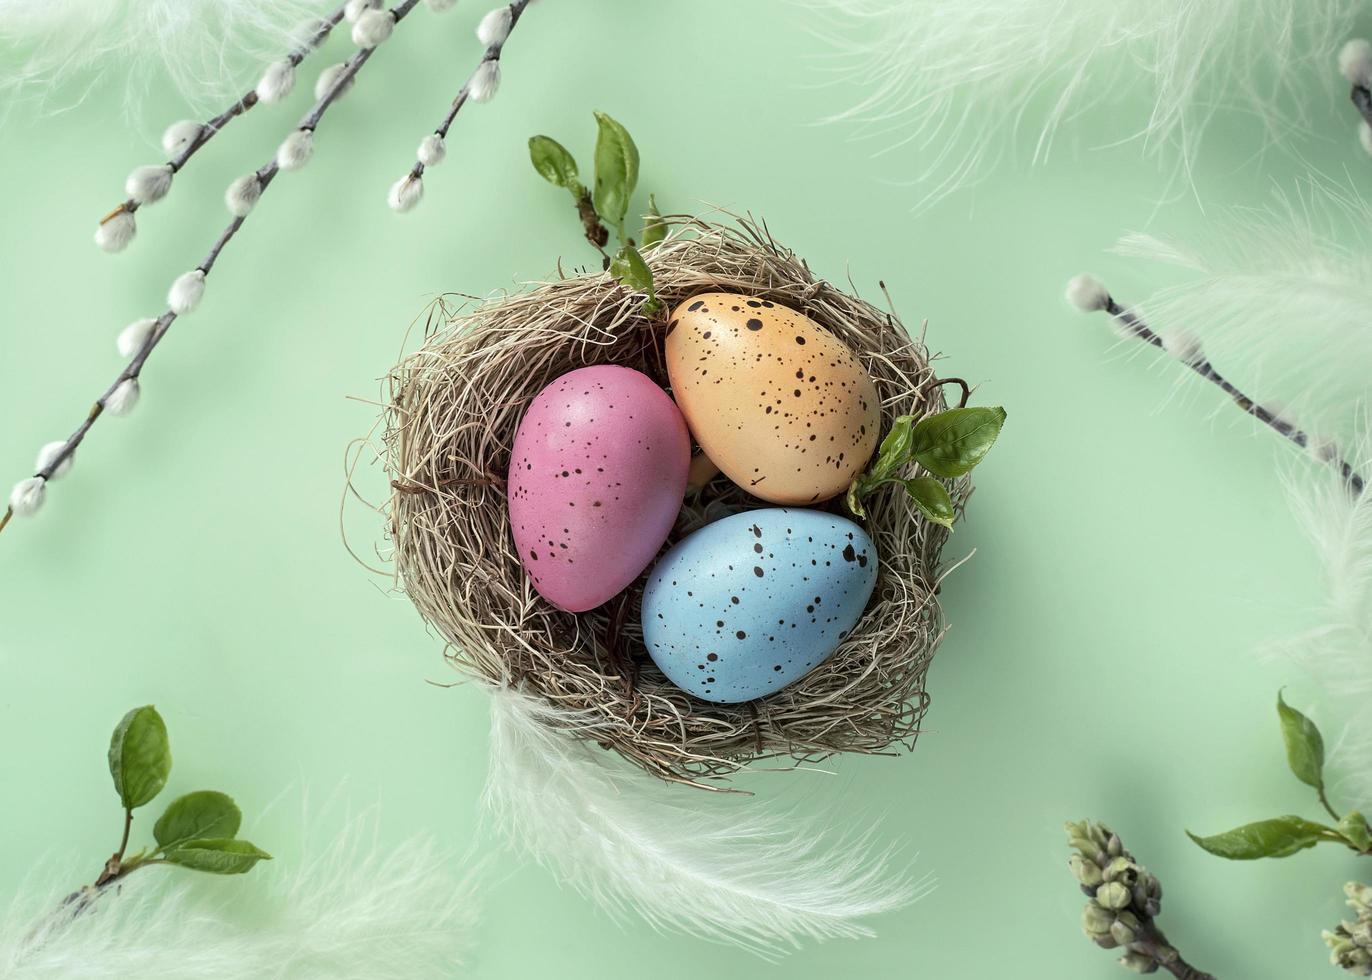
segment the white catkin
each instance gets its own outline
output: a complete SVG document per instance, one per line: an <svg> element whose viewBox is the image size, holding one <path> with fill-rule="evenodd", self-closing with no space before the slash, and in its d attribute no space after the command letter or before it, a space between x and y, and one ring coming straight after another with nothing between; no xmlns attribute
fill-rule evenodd
<svg viewBox="0 0 1372 980"><path fill-rule="evenodd" d="M391 35L395 26L395 16L388 10L369 10L361 14L352 28L351 37L354 44L361 48L370 48L375 47L386 41Z"/></svg>
<svg viewBox="0 0 1372 980"><path fill-rule="evenodd" d="M1079 274L1070 280L1065 291L1066 300L1077 309L1083 312L1099 311L1105 308L1110 298L1107 290L1099 280L1088 274Z"/></svg>
<svg viewBox="0 0 1372 980"><path fill-rule="evenodd" d="M104 401L104 411L110 415L122 417L132 412L138 402L140 394L140 386L137 378L130 378L120 383Z"/></svg>
<svg viewBox="0 0 1372 980"><path fill-rule="evenodd" d="M344 16L348 23L356 23L363 14L370 10L376 9L380 4L380 0L348 0L344 8Z"/></svg>
<svg viewBox="0 0 1372 980"><path fill-rule="evenodd" d="M143 166L136 168L125 181L125 190L129 197L140 205L155 203L165 197L171 186L173 175L171 167L165 164Z"/></svg>
<svg viewBox="0 0 1372 980"><path fill-rule="evenodd" d="M1183 327L1175 327L1159 335L1164 350L1175 359L1188 366L1195 366L1201 363L1205 358L1201 341L1195 333Z"/></svg>
<svg viewBox="0 0 1372 980"><path fill-rule="evenodd" d="M1338 54L1338 66L1340 73L1350 84L1368 86L1372 79L1372 43L1365 39L1355 39L1347 41Z"/></svg>
<svg viewBox="0 0 1372 980"><path fill-rule="evenodd" d="M276 103L285 99L294 88L296 72L295 68L289 61L282 60L273 63L267 67L257 85L255 90L258 97L264 103Z"/></svg>
<svg viewBox="0 0 1372 980"><path fill-rule="evenodd" d="M144 345L156 326L157 320L153 318L145 318L134 321L121 330L116 341L117 352L124 358L132 358Z"/></svg>
<svg viewBox="0 0 1372 980"><path fill-rule="evenodd" d="M472 76L469 83L469 96L475 102L482 103L490 101L495 95L498 89L501 75L499 62L495 60L485 60L479 66Z"/></svg>
<svg viewBox="0 0 1372 980"><path fill-rule="evenodd" d="M316 81L314 88L314 94L317 101L325 98L338 82L339 78L343 76L348 67L346 62L341 62L329 66L322 70ZM349 76L335 96L335 100L345 95L353 86L356 77Z"/></svg>
<svg viewBox="0 0 1372 980"><path fill-rule="evenodd" d="M133 214L124 210L120 210L99 225L94 237L97 246L104 251L112 253L122 251L136 235L136 220Z"/></svg>
<svg viewBox="0 0 1372 980"><path fill-rule="evenodd" d="M456 4L457 0L426 0L427 6L432 10L436 12L442 12L453 8Z"/></svg>
<svg viewBox="0 0 1372 980"><path fill-rule="evenodd" d="M1366 154L1372 155L1372 126L1365 120L1359 120L1357 131L1359 144Z"/></svg>
<svg viewBox="0 0 1372 980"><path fill-rule="evenodd" d="M66 446L66 442L60 440L46 443L40 448L35 461L35 470L39 472L46 470L58 456ZM47 479L56 480L67 474L72 468L74 453L67 455Z"/></svg>
<svg viewBox="0 0 1372 980"><path fill-rule="evenodd" d="M168 155L177 156L202 135L204 127L200 122L193 120L182 120L172 124L164 131L161 142L162 148Z"/></svg>
<svg viewBox="0 0 1372 980"><path fill-rule="evenodd" d="M169 289L167 299L169 308L178 315L188 314L196 309L202 300L205 288L205 273L199 269L195 269L181 275L174 281Z"/></svg>
<svg viewBox="0 0 1372 980"><path fill-rule="evenodd" d="M31 477L20 481L14 485L9 498L9 506L16 515L22 517L29 517L35 515L41 508L45 498L45 481L39 477Z"/></svg>
<svg viewBox="0 0 1372 980"><path fill-rule="evenodd" d="M225 194L225 204L230 214L236 217L243 217L250 213L261 195L262 187L256 172L236 178L227 188Z"/></svg>
<svg viewBox="0 0 1372 980"><path fill-rule="evenodd" d="M306 129L297 129L287 136L278 149L276 157L277 165L281 170L288 171L300 169L307 164L313 154L313 131Z"/></svg>
<svg viewBox="0 0 1372 980"><path fill-rule="evenodd" d="M417 152L417 159L426 167L433 167L443 162L446 156L446 145L443 138L436 133L425 136L419 145Z"/></svg>
<svg viewBox="0 0 1372 980"><path fill-rule="evenodd" d="M423 183L421 178L408 174L392 184L388 196L388 204L392 210L402 213L412 210L423 197Z"/></svg>
<svg viewBox="0 0 1372 980"><path fill-rule="evenodd" d="M513 19L511 7L507 5L493 9L483 16L476 29L476 36L482 44L489 46L502 43L507 39L512 27Z"/></svg>

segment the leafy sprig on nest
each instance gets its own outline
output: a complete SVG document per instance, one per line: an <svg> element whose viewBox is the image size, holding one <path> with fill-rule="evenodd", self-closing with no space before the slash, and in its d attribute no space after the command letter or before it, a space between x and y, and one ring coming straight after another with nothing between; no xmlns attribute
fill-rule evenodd
<svg viewBox="0 0 1372 980"><path fill-rule="evenodd" d="M593 191L582 184L576 160L564 146L549 136L538 134L529 140L530 159L535 170L552 185L568 190L574 200L586 239L604 258L604 267L625 285L647 295L642 311L648 315L659 311L662 305L657 296L652 273L634 240L626 232L626 222L632 197L637 187L640 157L635 143L625 127L606 113L595 112L598 133L594 156L595 170ZM668 228L651 193L640 240L641 246L645 251L665 239ZM620 246L612 258L604 249L610 238L606 223L614 227Z"/></svg>
<svg viewBox="0 0 1372 980"><path fill-rule="evenodd" d="M897 417L879 449L875 462L849 486L846 499L849 510L858 517L866 517L863 499L883 485L898 484L904 488L917 509L930 521L951 529L955 516L955 509L947 489L940 480L963 476L982 461L997 438L1007 416L1002 407L971 407L963 406L918 419L908 415ZM912 462L931 474L910 478L900 475Z"/></svg>

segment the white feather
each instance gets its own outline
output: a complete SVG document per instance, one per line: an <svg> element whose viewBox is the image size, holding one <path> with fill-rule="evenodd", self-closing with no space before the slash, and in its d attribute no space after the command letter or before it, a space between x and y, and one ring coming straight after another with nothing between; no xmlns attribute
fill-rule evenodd
<svg viewBox="0 0 1372 980"><path fill-rule="evenodd" d="M809 940L873 935L862 919L904 906L928 891L929 881L913 882L903 867L893 867L894 855L873 848L868 835L826 838L817 827L753 799L736 800L664 783L623 765L566 733L568 728L594 735L593 719L560 711L507 687L492 692L491 758L484 802L509 839L582 894L617 916L636 914L658 929L679 931L774 957Z"/></svg>
<svg viewBox="0 0 1372 980"><path fill-rule="evenodd" d="M1224 107L1242 110L1267 137L1301 123L1306 105L1297 95L1315 66L1329 65L1361 5L1359 0L923 0L797 0L802 6L819 11L820 28L841 51L843 71L859 83L866 95L836 118L850 118L889 142L909 143L920 151L913 178L926 205L984 175L996 158L1022 150L1036 162L1047 158L1057 129L1097 104L1106 104L1141 143L1188 170L1211 118Z"/></svg>
<svg viewBox="0 0 1372 980"><path fill-rule="evenodd" d="M1217 215L1207 222L1209 231L1189 245L1140 233L1124 237L1115 248L1119 254L1181 266L1188 274L1185 281L1132 304L1155 331L1167 338L1177 331L1195 332L1214 366L1254 399L1280 399L1291 407L1290 418L1329 437L1347 437L1367 395L1367 366L1372 363L1372 207L1352 193L1309 182L1292 195L1279 195L1272 208Z"/></svg>
<svg viewBox="0 0 1372 980"><path fill-rule="evenodd" d="M147 980L344 980L413 980L417 977L453 977L470 942L476 904L472 880L454 875L452 859L421 839L382 848L370 820L358 818L318 857L292 863L281 857L233 880L214 880L173 868L149 868L130 876L117 891L109 890L79 916L57 911L68 889L24 887L0 927L0 975L10 980L126 980L135 976Z"/></svg>
<svg viewBox="0 0 1372 980"><path fill-rule="evenodd" d="M1287 487L1293 509L1313 543L1322 568L1326 598L1320 611L1320 625L1279 645L1307 670L1323 691L1326 712L1335 723L1324 722L1325 735L1330 741L1329 766L1337 793L1347 805L1372 812L1372 652L1372 490L1355 497L1337 469L1325 463L1287 474ZM1365 430L1348 451L1348 460L1365 479L1372 474L1372 442Z"/></svg>
<svg viewBox="0 0 1372 980"><path fill-rule="evenodd" d="M166 80L194 108L219 110L218 101L236 94L269 59L281 57L307 35L307 24L332 4L329 0L0 0L0 40L11 49L0 61L0 92L18 92L49 97L65 83L84 90L96 79L124 86L133 105L156 83Z"/></svg>

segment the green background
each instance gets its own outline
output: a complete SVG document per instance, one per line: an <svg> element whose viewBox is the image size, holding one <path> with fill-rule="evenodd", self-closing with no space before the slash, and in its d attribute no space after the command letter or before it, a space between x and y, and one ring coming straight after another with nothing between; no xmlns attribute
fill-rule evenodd
<svg viewBox="0 0 1372 980"><path fill-rule="evenodd" d="M383 199L477 55L475 6L401 28L321 128L310 167L281 177L213 273L202 309L178 323L145 372L144 398L132 418L101 421L38 519L13 523L0 543L0 901L46 855L98 865L113 844L119 818L103 760L109 730L128 706L155 701L168 720L177 761L171 791L211 785L233 792L282 873L301 850L300 797L314 800L316 841L337 824L337 808L379 806L386 841L428 831L457 852L475 844L488 722L480 690L436 686L454 679L412 607L347 555L340 531L345 446L373 425L382 376L404 347L410 322L437 291L484 294L589 258L566 200L528 169L525 138L546 131L589 161L595 108L622 119L643 149L642 183L669 209L753 211L817 270L874 298L884 277L907 324L928 317L930 343L1010 417L948 554L976 553L943 593L952 629L932 671L929 729L908 759L835 759L831 774L757 775L749 787L850 828L877 818L940 884L918 905L874 921L878 939L813 946L775 967L731 949L614 922L538 868L502 852L495 860L468 974L479 977L1117 977L1118 968L1078 932L1080 897L1066 869L1062 820L1090 815L1111 822L1168 888L1163 925L1192 960L1226 977L1333 976L1317 933L1337 921L1352 860L1324 848L1281 863L1229 864L1203 854L1183 837L1313 805L1282 764L1273 703L1280 684L1308 704L1295 670L1256 655L1260 643L1300 623L1317 594L1315 563L1289 516L1272 466L1277 450L1200 386L1114 342L1102 319L1079 317L1060 298L1065 279L1084 268L1101 270L1120 297L1143 296L1164 280L1101 252L1125 230L1195 231L1218 205L1258 203L1311 167L1367 181L1368 160L1353 146L1353 114L1324 64L1306 67L1314 136L1285 153L1255 154L1251 120L1226 116L1210 134L1190 192L1163 197L1168 172L1134 143L1094 150L1147 108L1147 92L1120 93L1109 112L1073 123L1044 167L1008 160L980 186L912 215L917 151L819 121L863 96L806 8L781 2L599 3L537 5L510 41L499 98L464 111L418 211L396 217ZM38 445L66 434L119 367L112 340L126 321L159 311L167 283L197 261L223 220L222 187L263 160L307 99L304 84L285 110L254 112L194 161L166 201L139 214L140 236L125 254L105 257L88 240L132 166L160 159L156 134L185 111L174 95L153 91L142 123L129 123L113 84L58 115L17 106L4 124L0 180L9 190L0 237L0 470L22 478ZM376 518L353 501L343 512L353 546L367 554L380 539ZM363 466L362 488L380 492L379 469Z"/></svg>

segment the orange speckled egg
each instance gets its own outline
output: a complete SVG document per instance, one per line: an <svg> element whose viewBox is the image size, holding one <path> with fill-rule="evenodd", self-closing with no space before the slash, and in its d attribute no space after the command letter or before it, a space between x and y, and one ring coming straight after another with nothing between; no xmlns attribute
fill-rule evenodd
<svg viewBox="0 0 1372 980"><path fill-rule="evenodd" d="M700 447L731 480L755 496L778 504L809 505L839 495L865 466L876 447L879 433L879 404L872 378L850 350L813 320L780 304L746 295L714 292L696 295L678 305L670 317L665 344L666 360L674 397Z"/></svg>

